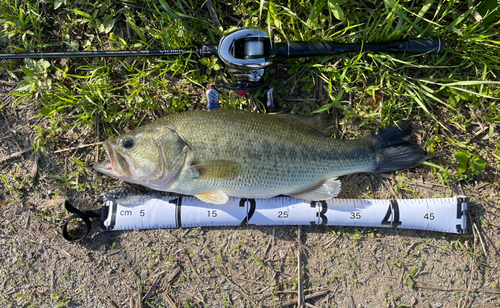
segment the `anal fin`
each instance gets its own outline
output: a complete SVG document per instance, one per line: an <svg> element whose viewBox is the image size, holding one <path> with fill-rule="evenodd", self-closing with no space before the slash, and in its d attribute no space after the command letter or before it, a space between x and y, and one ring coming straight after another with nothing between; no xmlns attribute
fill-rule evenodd
<svg viewBox="0 0 500 308"><path fill-rule="evenodd" d="M292 196L301 199L309 201L318 201L331 199L339 194L341 189L341 182L336 178L332 178L317 186L311 189L307 190L291 195Z"/></svg>
<svg viewBox="0 0 500 308"><path fill-rule="evenodd" d="M219 190L218 191L208 192L194 195L202 201L207 203L216 204L223 204L227 203L228 200L228 196L223 192Z"/></svg>

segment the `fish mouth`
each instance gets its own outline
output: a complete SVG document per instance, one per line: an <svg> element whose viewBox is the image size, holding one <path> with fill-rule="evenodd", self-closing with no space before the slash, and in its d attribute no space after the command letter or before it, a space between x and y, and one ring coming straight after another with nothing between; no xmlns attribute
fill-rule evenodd
<svg viewBox="0 0 500 308"><path fill-rule="evenodd" d="M104 143L104 147L109 158L109 161L95 163L93 167L96 170L109 176L116 177L118 178L131 176L130 170L128 166L129 166L125 157L115 148L107 141Z"/></svg>

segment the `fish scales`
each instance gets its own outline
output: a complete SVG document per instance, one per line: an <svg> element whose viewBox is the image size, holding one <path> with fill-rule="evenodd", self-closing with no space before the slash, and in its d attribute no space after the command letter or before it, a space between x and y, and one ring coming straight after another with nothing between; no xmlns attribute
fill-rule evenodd
<svg viewBox="0 0 500 308"><path fill-rule="evenodd" d="M186 141L199 161L227 160L239 163L242 169L236 179L221 179L182 181L177 187L184 191L210 190L225 186L228 195L243 195L248 198L274 196L278 190L282 195L305 190L304 185L315 186L329 178L350 173L366 171L373 167L375 154L367 142L334 139L325 137L309 127L289 121L285 118L241 111L220 109L208 112L201 111L175 114L161 119L159 125L162 123L174 125L179 133Z"/></svg>

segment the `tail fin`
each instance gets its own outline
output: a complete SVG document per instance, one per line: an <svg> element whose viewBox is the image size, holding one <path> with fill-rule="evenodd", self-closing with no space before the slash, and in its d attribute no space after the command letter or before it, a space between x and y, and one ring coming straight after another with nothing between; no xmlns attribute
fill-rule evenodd
<svg viewBox="0 0 500 308"><path fill-rule="evenodd" d="M405 122L401 122L379 130L378 134L371 134L366 137L371 137L376 153L376 167L370 172L385 172L414 167L423 163L425 159L424 157L424 153L420 147L412 143L411 129L411 125Z"/></svg>

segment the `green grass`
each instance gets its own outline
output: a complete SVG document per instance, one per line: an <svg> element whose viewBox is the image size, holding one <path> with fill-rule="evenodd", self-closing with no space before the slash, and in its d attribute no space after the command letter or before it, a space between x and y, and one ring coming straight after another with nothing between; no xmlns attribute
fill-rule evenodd
<svg viewBox="0 0 500 308"><path fill-rule="evenodd" d="M0 50L4 53L14 52L171 49L186 48L217 43L224 32L237 27L259 27L269 30L275 41L294 40L330 40L340 42L371 42L432 35L442 36L447 47L440 55L424 56L365 52L303 59L289 59L266 73L265 82L280 85L294 75L290 83L278 91L278 111L310 114L316 111L335 111L341 127L351 123L373 131L379 120L379 104L367 102L378 90L383 92L381 124L385 126L404 119L423 121L422 129L431 134L426 140L426 151L437 153L445 149L453 153L450 166L430 161L427 169L444 183L484 176L483 169L500 163L499 139L500 109L500 43L497 30L500 26L497 10L478 23L474 17L476 11L484 16L489 7L477 1L397 1L393 0L352 2L344 0L290 1L213 1L223 29L215 28L208 13L202 6L204 2L195 0L101 1L56 0L38 1L3 0L0 4L0 17L3 21L0 31ZM229 77L220 60L214 57L205 61L192 55L166 58L110 58L23 61L19 60L2 60L0 69L5 77L19 82L15 95L15 104L31 101L40 111L40 116L49 120L44 127L34 127L36 135L34 147L43 151L54 138L64 141L64 131L76 129L87 132L84 137L93 137L97 126L101 141L122 131L137 127L144 120L150 121L162 115L205 106L203 91L210 82L224 84ZM223 91L220 104L225 108L249 109L265 104L265 96L259 91L246 97ZM478 147L466 133L479 124L488 128L487 147ZM323 99L313 100L313 87L321 79L329 91ZM353 137L361 134L357 132L337 132L335 137ZM294 93L301 102L284 100L288 93Z"/></svg>

